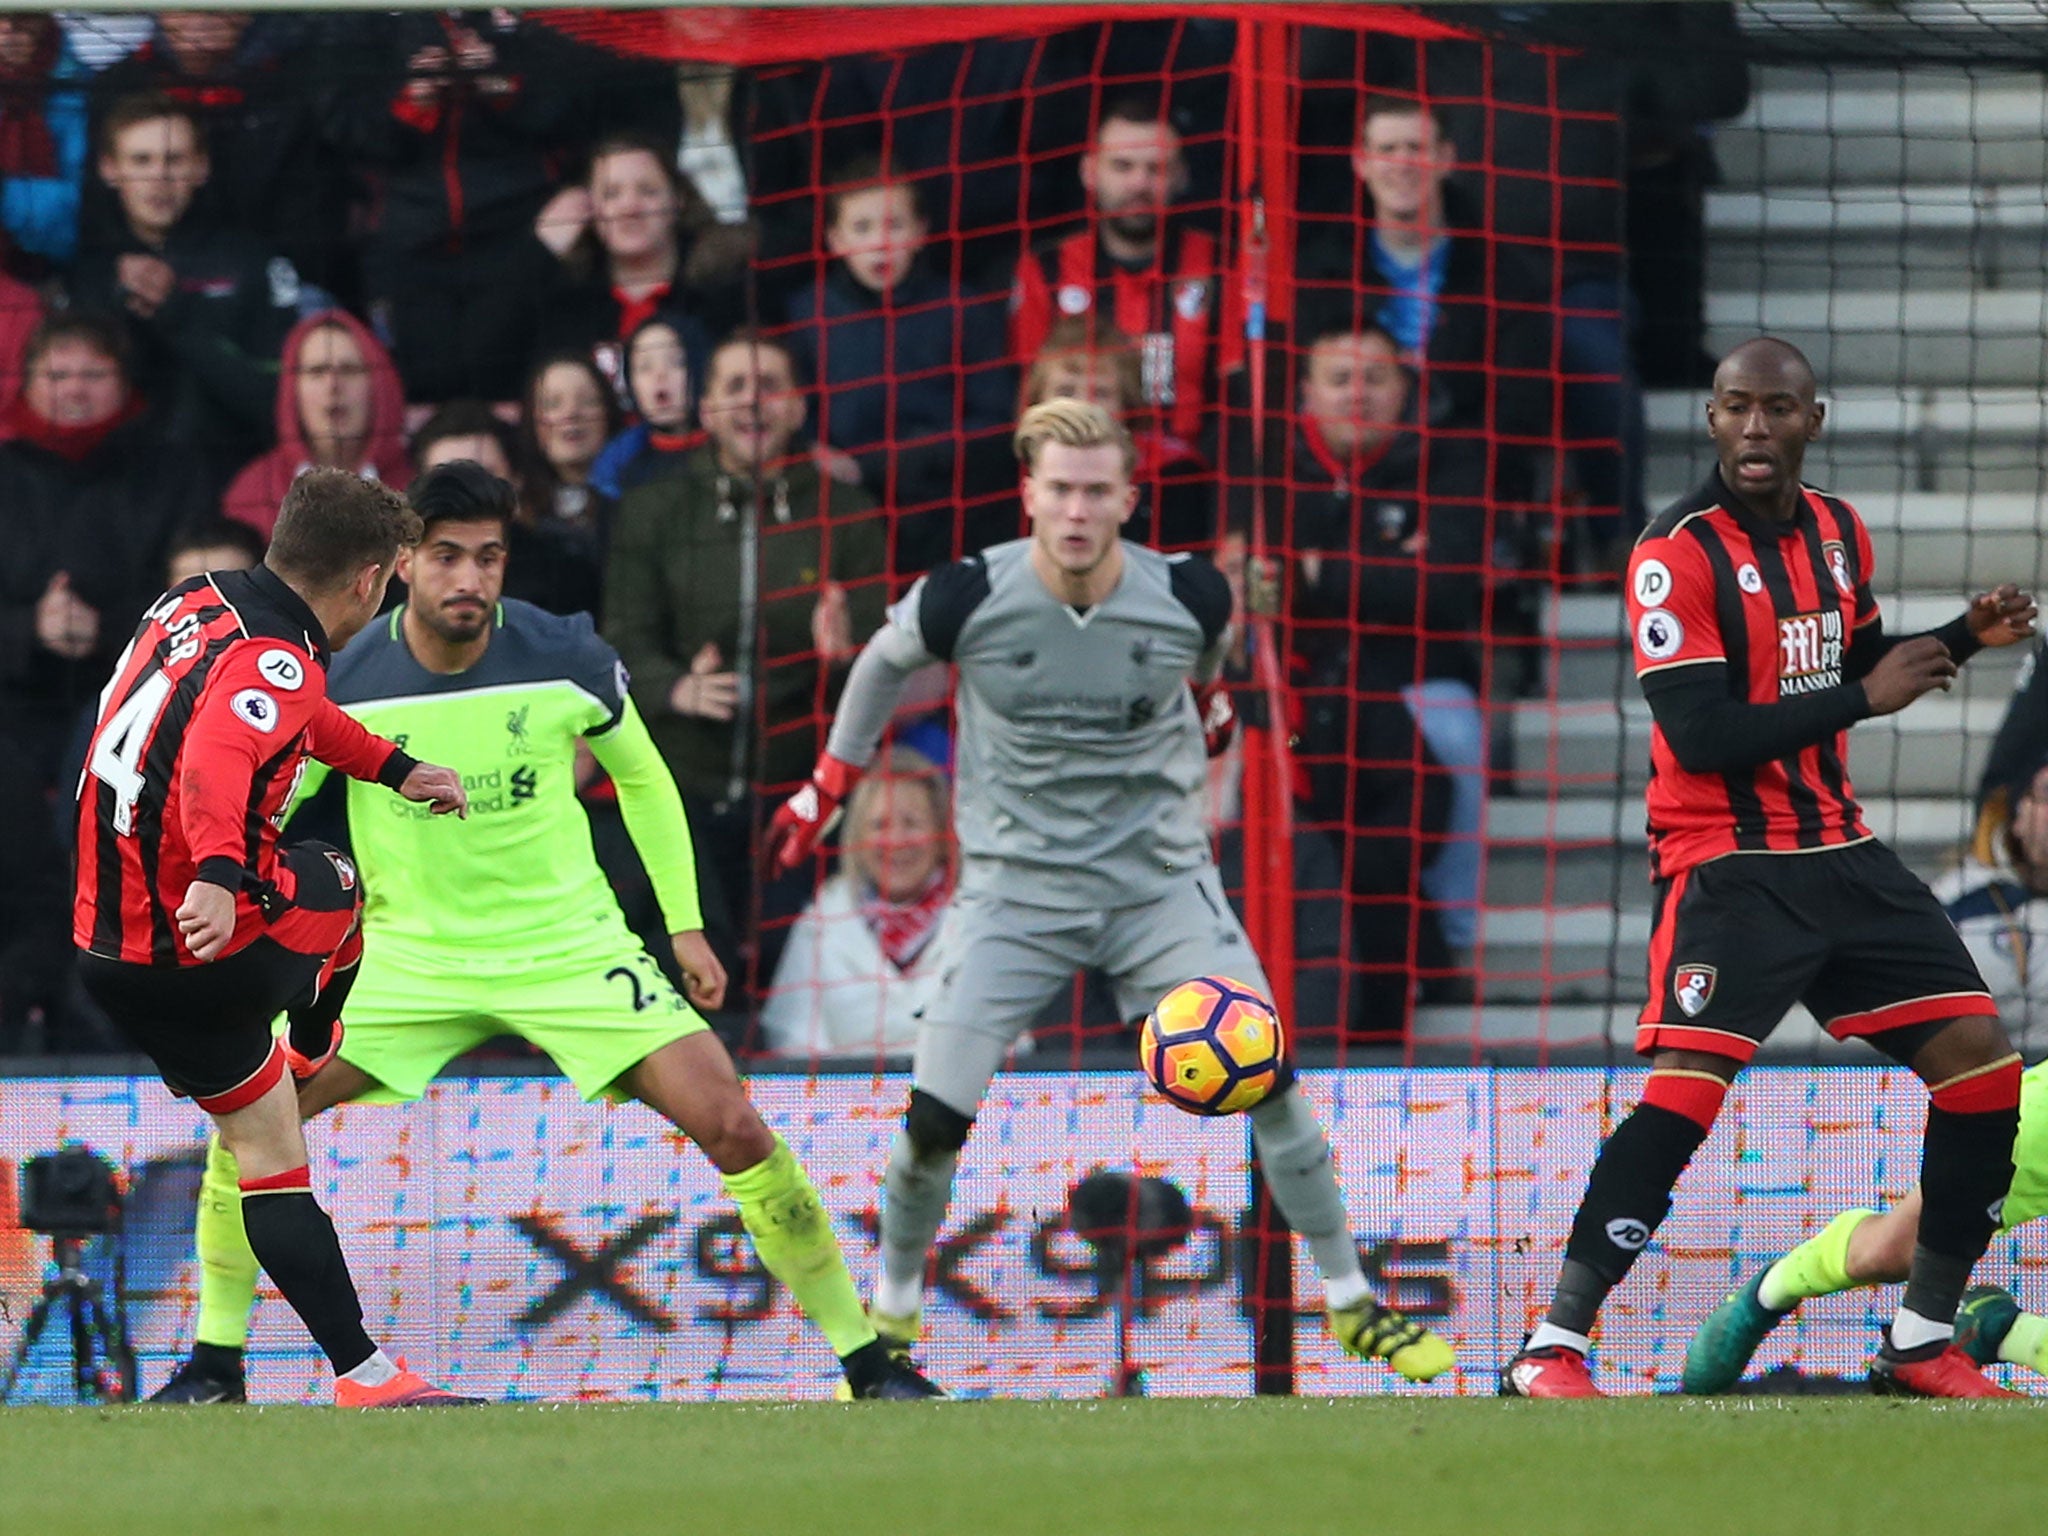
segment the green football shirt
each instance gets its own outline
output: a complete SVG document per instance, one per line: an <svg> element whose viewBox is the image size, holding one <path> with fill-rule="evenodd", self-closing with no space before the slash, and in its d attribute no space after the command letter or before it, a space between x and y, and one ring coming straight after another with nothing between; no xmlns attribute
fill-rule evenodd
<svg viewBox="0 0 2048 1536"><path fill-rule="evenodd" d="M469 795L469 817L437 816L379 786L348 783L347 807L352 849L364 881L366 930L376 943L428 951L455 967L479 952L541 956L633 941L593 851L589 823L573 782L577 740L583 737L620 782L621 806L672 933L699 927L694 866L679 794L667 774L644 771L659 758L627 696L627 674L615 651L595 633L588 615L562 617L510 598L500 605L485 655L467 672L443 675L420 666L403 638L400 607L360 634L339 654L329 675L329 693L347 713L422 761L456 769ZM300 797L312 794L327 770L313 763Z"/></svg>

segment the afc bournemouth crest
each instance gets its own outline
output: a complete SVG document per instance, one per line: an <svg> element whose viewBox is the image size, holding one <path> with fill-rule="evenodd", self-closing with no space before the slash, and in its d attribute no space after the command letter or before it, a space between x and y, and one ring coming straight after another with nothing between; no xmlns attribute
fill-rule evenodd
<svg viewBox="0 0 2048 1536"><path fill-rule="evenodd" d="M1716 967L1701 965L1682 965L1676 969L1673 979L1673 990L1679 1008L1689 1018L1697 1017L1706 1007L1712 996L1717 978Z"/></svg>
<svg viewBox="0 0 2048 1536"><path fill-rule="evenodd" d="M1830 540L1823 543L1822 550L1825 563L1839 591L1845 596L1853 596L1855 587L1848 565L1845 548L1842 542Z"/></svg>

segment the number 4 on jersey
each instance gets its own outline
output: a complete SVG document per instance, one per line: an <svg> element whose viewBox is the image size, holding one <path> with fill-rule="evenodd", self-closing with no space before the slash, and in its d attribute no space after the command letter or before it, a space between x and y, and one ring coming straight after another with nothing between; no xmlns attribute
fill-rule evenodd
<svg viewBox="0 0 2048 1536"><path fill-rule="evenodd" d="M114 790L116 801L111 822L117 835L132 835L135 807L146 783L141 761L156 723L173 689L172 679L159 670L149 675L103 723L99 730L88 766L88 772Z"/></svg>

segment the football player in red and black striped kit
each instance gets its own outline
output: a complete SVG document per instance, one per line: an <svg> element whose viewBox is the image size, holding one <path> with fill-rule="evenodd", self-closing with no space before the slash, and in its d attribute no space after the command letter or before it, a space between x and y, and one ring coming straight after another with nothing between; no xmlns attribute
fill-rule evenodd
<svg viewBox="0 0 2048 1536"><path fill-rule="evenodd" d="M467 814L466 792L453 770L423 764L346 716L325 694L328 656L377 614L400 548L416 541L420 522L398 494L343 470L309 470L286 493L266 561L250 571L210 573L179 584L150 608L104 691L80 786L74 933L84 986L109 1016L155 1063L166 1084L208 1111L240 1164L246 1232L258 1259L334 1366L338 1405L385 1406L462 1402L394 1362L371 1342L333 1225L313 1199L294 1081L311 1075L339 1046L341 1008L361 954L360 893L353 864L317 842L280 847L282 820L308 756L444 813ZM286 1014L286 1036L273 1039L272 1020Z"/></svg>
<svg viewBox="0 0 2048 1536"><path fill-rule="evenodd" d="M1862 1038L1921 1077L1931 1093L1920 1176L1926 1202L1902 1304L1869 1371L1873 1391L1939 1397L2008 1396L1952 1345L1954 1313L2011 1181L2022 1069L1977 969L1933 894L1867 829L1845 769L1847 728L1950 685L1962 660L2033 634L2035 601L2010 584L1975 598L1959 618L1928 635L1885 637L1872 590L1872 541L1848 503L1800 483L1804 451L1823 426L1813 370L1795 347L1758 337L1721 360L1706 414L1719 465L1705 486L1649 526L1629 562L1629 612L1637 673L1654 717L1648 811L1657 912L1636 1049L1652 1061L1642 1100L1601 1149L1568 1239L1560 1278L1546 1318L1502 1372L1502 1394L1535 1397L1598 1396L1586 1362L1598 1309L1667 1214L1673 1185L1710 1130L1730 1083L1794 1003L1803 1003L1834 1038Z"/></svg>

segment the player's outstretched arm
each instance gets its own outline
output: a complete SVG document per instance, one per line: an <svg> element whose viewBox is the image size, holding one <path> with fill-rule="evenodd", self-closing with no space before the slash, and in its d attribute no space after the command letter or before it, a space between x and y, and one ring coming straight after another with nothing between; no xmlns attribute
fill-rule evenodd
<svg viewBox="0 0 2048 1536"><path fill-rule="evenodd" d="M679 943L681 934L700 933L703 926L697 870L687 814L677 786L631 698L623 698L617 723L584 736L593 755L613 781L626 831L646 869L672 943ZM700 1006L716 1007L716 1002L700 1002Z"/></svg>
<svg viewBox="0 0 2048 1536"><path fill-rule="evenodd" d="M812 855L879 746L910 675L942 659L927 649L915 625L914 613L924 585L921 581L904 599L889 623L870 640L854 662L837 708L825 751L819 758L809 782L776 811L769 830L769 853L778 869L794 869Z"/></svg>

